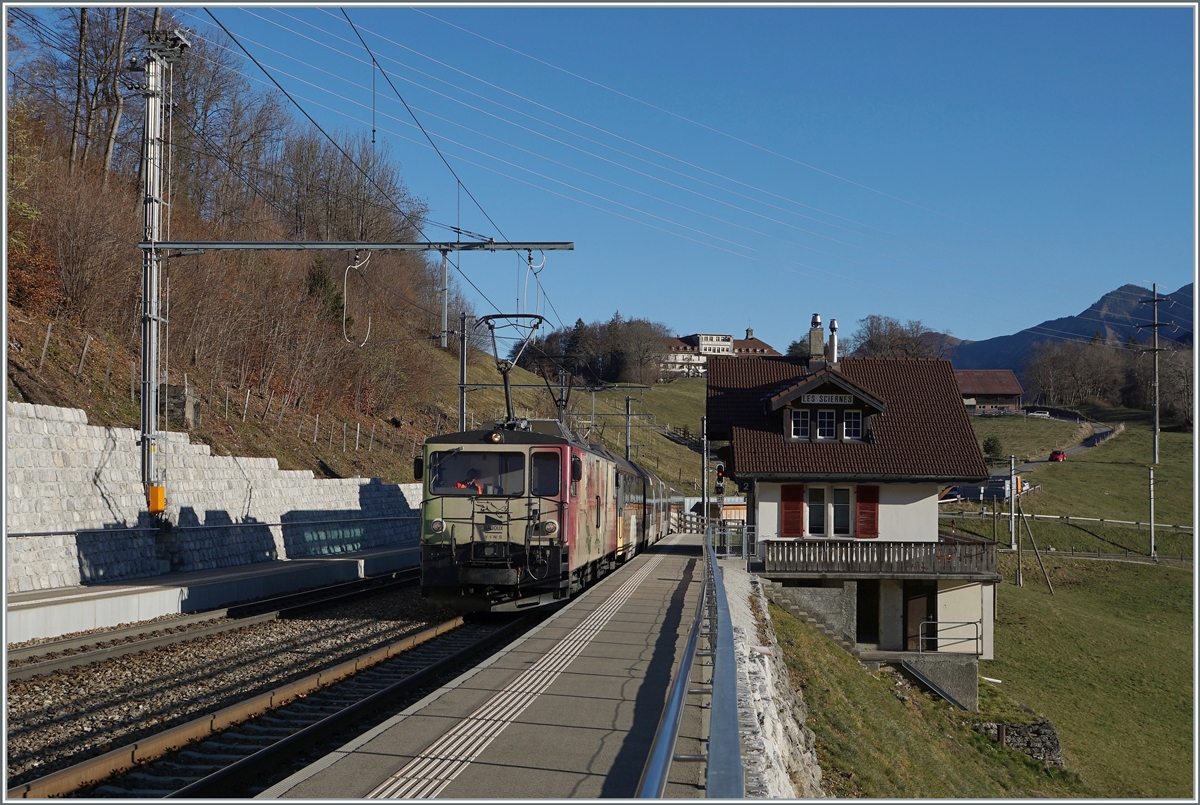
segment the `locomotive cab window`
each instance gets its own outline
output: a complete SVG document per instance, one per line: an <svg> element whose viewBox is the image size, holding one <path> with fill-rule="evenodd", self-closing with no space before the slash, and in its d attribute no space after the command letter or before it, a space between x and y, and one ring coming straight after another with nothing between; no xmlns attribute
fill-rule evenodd
<svg viewBox="0 0 1200 805"><path fill-rule="evenodd" d="M532 454L530 483L532 496L550 497L556 496L560 493L561 477L561 458L557 452L537 452Z"/></svg>
<svg viewBox="0 0 1200 805"><path fill-rule="evenodd" d="M493 452L467 451L459 449L442 452L433 452L430 457L430 493L440 495L468 495L515 496L524 494L525 454L516 452Z"/></svg>

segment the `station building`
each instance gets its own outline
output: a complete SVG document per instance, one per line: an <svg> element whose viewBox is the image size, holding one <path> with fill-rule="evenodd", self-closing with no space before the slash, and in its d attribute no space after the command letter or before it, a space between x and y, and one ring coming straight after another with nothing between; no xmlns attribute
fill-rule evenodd
<svg viewBox="0 0 1200 805"><path fill-rule="evenodd" d="M804 608L856 647L877 652L946 653L992 659L996 573L996 543L971 540L939 529L937 501L941 486L987 480L988 471L964 407L950 362L942 359L837 358L835 334L827 350L818 316L814 316L807 357L711 357L708 362L707 409L709 438L726 441L727 471L747 496L747 517L757 536L756 572L786 589Z"/></svg>

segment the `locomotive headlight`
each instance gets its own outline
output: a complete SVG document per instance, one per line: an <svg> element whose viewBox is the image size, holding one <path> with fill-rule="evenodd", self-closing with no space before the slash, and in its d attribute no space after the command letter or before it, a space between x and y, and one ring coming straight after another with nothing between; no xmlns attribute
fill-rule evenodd
<svg viewBox="0 0 1200 805"><path fill-rule="evenodd" d="M545 534L550 535L557 533L558 529L558 525L556 521L552 520L548 520L543 523L543 529Z"/></svg>
<svg viewBox="0 0 1200 805"><path fill-rule="evenodd" d="M430 524L430 530L435 534L441 534L445 529L445 522L441 519L434 519Z"/></svg>
<svg viewBox="0 0 1200 805"><path fill-rule="evenodd" d="M490 440L494 443L500 443L502 439L501 435L498 431L494 431L489 436Z"/></svg>

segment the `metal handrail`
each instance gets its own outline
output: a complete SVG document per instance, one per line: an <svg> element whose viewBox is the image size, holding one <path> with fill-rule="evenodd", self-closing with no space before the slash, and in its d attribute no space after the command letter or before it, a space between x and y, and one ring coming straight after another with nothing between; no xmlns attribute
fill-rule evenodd
<svg viewBox="0 0 1200 805"><path fill-rule="evenodd" d="M662 798L667 785L683 716L685 696L689 693L691 673L707 611L710 607L710 595L714 600L716 612L716 632L712 689L701 691L712 695L708 754L702 758L706 761L706 797L734 799L744 797L744 781L737 717L737 680L731 621L721 579L712 548L710 530L706 530L704 544L705 573L695 617L680 664L672 683L637 790L637 798Z"/></svg>
<svg viewBox="0 0 1200 805"><path fill-rule="evenodd" d="M982 655L981 621L939 621L927 620L919 623L918 651L922 653L926 651L926 641L937 641L937 647L929 650L941 653L944 646L968 643L974 643L975 647L974 655ZM968 626L974 627L975 637L945 637L941 635L943 625L948 630ZM925 627L932 625L936 627L933 635L928 635Z"/></svg>
<svg viewBox="0 0 1200 805"><path fill-rule="evenodd" d="M706 798L741 799L745 794L740 734L738 726L738 709L737 672L731 620L722 575L711 549L711 540L706 537L706 547L717 608L717 621L707 769L706 774Z"/></svg>

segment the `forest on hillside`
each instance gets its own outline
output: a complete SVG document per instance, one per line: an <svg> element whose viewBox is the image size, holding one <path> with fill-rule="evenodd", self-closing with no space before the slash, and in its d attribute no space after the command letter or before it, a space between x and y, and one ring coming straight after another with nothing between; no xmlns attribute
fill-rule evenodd
<svg viewBox="0 0 1200 805"><path fill-rule="evenodd" d="M145 54L146 31L178 27L169 10L143 7L28 9L8 8L8 316L24 321L69 323L96 339L136 353L140 342L143 209L141 170L144 103L134 65ZM205 387L270 393L298 410L344 409L360 415L385 417L426 406L434 393L433 363L440 320L440 265L420 252L381 252L360 258L345 252L217 252L163 260L162 307L168 318L169 361L159 373L173 383L203 377ZM405 184L397 156L363 132L323 132L294 113L281 93L252 87L229 42L193 36L191 48L168 72L166 131L169 140L163 237L178 240L310 240L413 241L426 238L427 208ZM452 285L451 322L471 306Z"/></svg>

